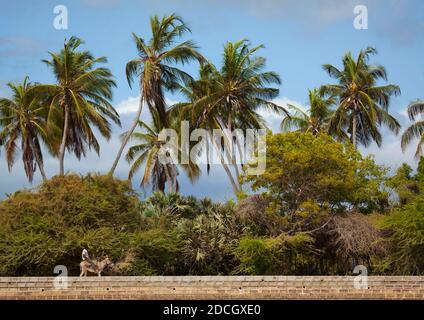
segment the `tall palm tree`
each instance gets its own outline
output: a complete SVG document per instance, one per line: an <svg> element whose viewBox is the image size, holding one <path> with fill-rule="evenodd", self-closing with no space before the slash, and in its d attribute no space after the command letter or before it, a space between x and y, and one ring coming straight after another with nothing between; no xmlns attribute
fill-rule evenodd
<svg viewBox="0 0 424 320"><path fill-rule="evenodd" d="M210 132L214 129L222 130L224 138L224 142L230 150L236 150L236 145L233 149L233 140L225 134L236 129L255 129L266 128L265 122L258 112L261 109L267 109L279 113L283 112L287 114L286 110L271 101L279 95L279 89L269 86L274 84L279 85L281 81L277 73L270 71L264 71L266 59L253 55L264 46L251 47L248 41L243 39L239 41L226 43L224 47L223 64L219 70L210 62L202 68L200 80L190 83L190 88L184 92L190 101L186 107L190 110L191 118L196 123L197 127L205 128ZM222 165L228 176L235 192L241 192L239 181L239 170L236 163L234 154L223 153L220 146L210 137L210 141L215 148ZM225 156L233 166L233 174L225 162Z"/></svg>
<svg viewBox="0 0 424 320"><path fill-rule="evenodd" d="M284 118L281 123L281 129L284 131L289 131L295 129L304 132L310 132L315 135L321 132L326 132L333 112L330 107L336 102L334 97L325 98L320 95L317 89L312 90L308 90L309 104L309 110L305 111L298 107L290 104L288 104L288 108L292 110L292 113Z"/></svg>
<svg viewBox="0 0 424 320"><path fill-rule="evenodd" d="M406 129L402 136L401 142L401 146L404 152L406 148L414 139L419 138L419 140L416 151L415 156L417 159L423 154L424 136L424 120L420 119ZM418 100L411 103L408 107L407 111L409 117L411 121L415 121L417 117L424 114L424 101Z"/></svg>
<svg viewBox="0 0 424 320"><path fill-rule="evenodd" d="M125 136L109 174L113 175L115 171L124 149L139 122L142 110L143 104L146 103L150 110L156 109L165 127L169 124L167 117L164 91L174 91L180 82L188 82L191 78L187 73L172 65L175 64L184 64L194 60L203 61L203 57L198 53L197 48L194 43L190 40L175 44L178 38L191 31L182 19L174 14L161 18L160 20L157 15L150 18L150 24L152 35L148 42L133 33L133 37L135 41L138 54L137 58L129 61L126 66L126 74L128 82L131 88L134 78L138 78L140 91L140 100L138 110L132 126Z"/></svg>
<svg viewBox="0 0 424 320"><path fill-rule="evenodd" d="M46 109L43 105L43 101L35 95L30 93L30 89L32 85L26 76L22 84L17 84L8 83L8 87L11 89L13 94L11 99L1 98L0 103L0 139L4 145L6 152L6 158L10 172L14 164L18 146L18 141L20 141L20 148L22 152L22 159L26 176L31 183L37 168L39 169L43 179L47 178L44 170L44 166L40 140L47 141L48 137L45 130L46 126Z"/></svg>
<svg viewBox="0 0 424 320"><path fill-rule="evenodd" d="M350 52L343 57L343 69L339 69L329 64L323 66L324 70L333 78L337 80L338 84L326 84L321 87L320 93L324 95L327 94L338 99L338 105L330 122L330 133L334 133L338 136L349 134L352 144L357 147L358 142L366 146L375 141L379 147L383 141L379 129L381 125L386 125L389 129L397 134L400 128L398 121L388 113L389 104L391 95L400 95L400 88L395 85L376 85L379 79L387 80L387 74L385 68L380 65L371 65L368 63L370 55L376 54L376 50L370 47L361 51L355 60Z"/></svg>
<svg viewBox="0 0 424 320"><path fill-rule="evenodd" d="M34 90L38 93L48 95L50 99L49 113L47 125L50 132L55 128L60 128L61 142L57 152L60 163L60 174L64 175L64 159L66 149L75 154L78 159L86 155L86 148L93 148L99 154L99 144L94 134L92 127L97 128L100 134L108 140L111 136L111 127L109 119L120 126L119 115L110 103L112 96L112 88L116 86L109 69L95 66L99 63L107 63L106 57L94 58L90 51L78 51L83 40L72 36L69 41L65 41L63 48L59 53L49 53L52 60L43 60L52 70L57 82L56 84L44 84L35 86Z"/></svg>

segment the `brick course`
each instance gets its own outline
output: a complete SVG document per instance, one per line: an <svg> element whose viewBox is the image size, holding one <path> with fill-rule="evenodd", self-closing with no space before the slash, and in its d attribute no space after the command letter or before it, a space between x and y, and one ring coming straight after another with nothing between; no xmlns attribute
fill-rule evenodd
<svg viewBox="0 0 424 320"><path fill-rule="evenodd" d="M368 276L368 289L354 289L354 277L342 276L184 276L178 277L172 276L144 277L89 277L85 278L68 277L68 289L54 289L54 277L0 277L0 299L24 300L29 299L57 300L94 299L164 299L168 300L187 299L424 299L424 277L412 276Z"/></svg>

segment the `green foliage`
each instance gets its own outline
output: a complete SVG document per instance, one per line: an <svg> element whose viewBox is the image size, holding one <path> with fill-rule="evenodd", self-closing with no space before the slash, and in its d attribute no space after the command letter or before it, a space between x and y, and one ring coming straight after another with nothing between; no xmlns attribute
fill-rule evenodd
<svg viewBox="0 0 424 320"><path fill-rule="evenodd" d="M412 201L416 197L420 190L419 183L421 173L420 170L420 166L416 176L412 175L413 171L411 167L405 163L400 167L398 169L395 175L389 178L386 185L394 190L396 194L400 205L404 205Z"/></svg>
<svg viewBox="0 0 424 320"><path fill-rule="evenodd" d="M405 150L407 146L418 138L418 144L416 150L415 157L418 158L423 155L424 137L423 131L424 129L424 122L421 117L424 113L424 101L420 100L415 101L411 102L407 109L407 112L410 120L415 121L403 132L401 140L401 144L402 150Z"/></svg>
<svg viewBox="0 0 424 320"><path fill-rule="evenodd" d="M136 234L134 238L131 246L137 257L141 258L145 266L156 274L173 274L176 263L178 262L181 245L177 233L159 228L155 228L141 232ZM136 268L140 268L140 260L136 264Z"/></svg>
<svg viewBox="0 0 424 320"><path fill-rule="evenodd" d="M343 56L343 69L339 69L332 65L328 64L323 65L324 70L328 73L329 76L337 80L337 84L326 84L321 87L320 92L322 95L337 98L338 104L331 118L328 132L342 139L346 139L349 135L355 149L358 143L368 146L373 140L379 147L382 142L382 136L380 130L383 125L397 134L400 128L400 125L396 118L390 115L388 111L390 103L390 97L400 95L400 88L396 85L391 84L383 85L379 84L380 80L387 80L387 73L385 68L381 65L369 64L369 57L377 53L376 49L369 47L359 52L358 57L355 57L349 52Z"/></svg>
<svg viewBox="0 0 424 320"><path fill-rule="evenodd" d="M419 183L423 186L424 186L424 157L422 156L421 156L419 161L418 164L416 178Z"/></svg>
<svg viewBox="0 0 424 320"><path fill-rule="evenodd" d="M314 239L309 235L301 233L291 236L282 235L274 238L255 238L248 236L241 239L238 245L234 250L235 255L240 263L233 273L240 274L246 274L250 275L259 274L291 274L296 273L296 270L301 270L314 254L313 245Z"/></svg>
<svg viewBox="0 0 424 320"><path fill-rule="evenodd" d="M386 193L382 191L380 187L384 179L385 170L375 164L371 158L364 158L349 145L344 145L335 141L329 136L325 134L314 135L309 133L291 132L293 133L281 133L267 136L267 146L266 169L264 174L255 176L245 176L244 181L251 184L253 190L266 190L265 196L269 199L272 210L284 215L292 215L305 202L312 201L321 206L328 204L335 210L343 210L348 207L354 207L362 211L369 211L380 208L387 197Z"/></svg>
<svg viewBox="0 0 424 320"><path fill-rule="evenodd" d="M234 273L241 274L246 274L250 275L255 274L271 274L276 271L275 268L278 260L274 253L275 239L257 238L246 237L240 240L239 244L235 250L235 255L240 262L240 264Z"/></svg>
<svg viewBox="0 0 424 320"><path fill-rule="evenodd" d="M202 214L193 219L183 219L178 226L178 230L183 241L182 251L182 255L184 262L189 274L226 274L230 273L234 265L232 248L238 241L244 231L244 227L233 214L233 211L226 211L222 210L209 214Z"/></svg>
<svg viewBox="0 0 424 320"><path fill-rule="evenodd" d="M396 209L382 222L381 226L389 235L387 239L392 247L391 254L385 260L386 269L390 272L401 274L422 274L424 267L424 195L421 194L405 206Z"/></svg>
<svg viewBox="0 0 424 320"><path fill-rule="evenodd" d="M66 265L72 274L78 271L82 247L87 247L96 259L108 254L114 260L120 259L124 254L131 240L130 234L136 231L139 225L138 210L138 198L127 182L117 180L106 176L92 176L82 177L74 175L56 177L42 184L38 189L31 191L24 191L16 193L0 203L0 253L0 274L5 275L47 275L52 274L54 266L60 264Z"/></svg>

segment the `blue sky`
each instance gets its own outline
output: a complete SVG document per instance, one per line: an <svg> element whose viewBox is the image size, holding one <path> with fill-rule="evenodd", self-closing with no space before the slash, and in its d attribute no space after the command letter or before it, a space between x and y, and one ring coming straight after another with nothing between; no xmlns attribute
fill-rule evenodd
<svg viewBox="0 0 424 320"><path fill-rule="evenodd" d="M404 112L408 103L418 98L424 98L424 2L419 0L260 0L170 0L154 1L132 0L124 1L114 0L34 1L15 0L0 2L0 96L8 96L7 82L21 81L28 74L31 80L48 83L54 81L51 71L39 61L48 57L47 52L60 50L65 37L75 35L85 40L85 46L96 56L108 56L108 67L112 70L118 85L114 93L113 103L121 113L124 128L115 128L115 136L110 142L102 142L101 158L93 153L79 162L71 156L66 157L66 168L71 171L80 172L97 171L105 173L110 166L119 144L118 136L133 117L132 111L136 107L138 91L129 89L125 76L125 63L137 54L130 32L146 38L150 36L149 25L149 16L156 14L161 15L175 12L183 17L193 31L186 37L195 40L204 55L219 66L223 43L247 37L254 44L264 44L265 48L259 53L267 58L267 69L278 72L283 80L280 96L277 101L281 103L291 102L307 105L307 90L331 81L321 68L324 63L339 65L343 54L348 51L356 52L370 45L378 49L379 54L371 59L387 67L390 82L400 86L403 94L392 101L391 110L405 126L409 123ZM182 192L189 194L211 197L215 199L230 199L233 193L220 166L214 166L209 177L204 175L193 187L181 176ZM394 167L405 161L416 166L413 156L414 145L403 155L400 149L399 138L383 129L385 135L382 149L372 146L362 151L374 154L379 163ZM0 198L5 193L24 187L32 187L25 180L21 164L18 160L12 172L8 174L2 151L0 158ZM369 15L369 30L356 30L353 26L353 8L358 4L366 4ZM69 30L56 30L53 26L53 8L57 5L64 5L68 8ZM58 161L46 156L46 169L51 176L58 170ZM129 165L122 161L118 169L118 175L125 179ZM272 115L266 114L271 126L275 128L280 119ZM189 73L196 74L197 64L184 67ZM167 97L172 100L178 100L179 96ZM137 176L133 185L138 184Z"/></svg>

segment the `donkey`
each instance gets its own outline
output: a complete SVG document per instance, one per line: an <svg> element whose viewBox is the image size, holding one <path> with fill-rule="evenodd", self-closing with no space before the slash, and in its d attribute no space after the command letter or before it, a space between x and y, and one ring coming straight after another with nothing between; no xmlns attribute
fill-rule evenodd
<svg viewBox="0 0 424 320"><path fill-rule="evenodd" d="M97 273L99 277L101 276L101 272L108 266L114 267L112 266L114 265L112 262L107 256L106 258L99 262L94 260L91 265L89 261L82 261L80 264L80 268L81 274L80 272L80 277L85 276L87 276L87 272Z"/></svg>

